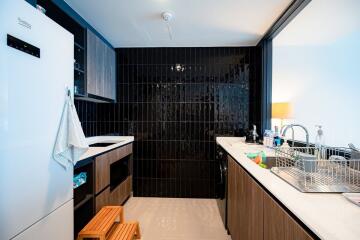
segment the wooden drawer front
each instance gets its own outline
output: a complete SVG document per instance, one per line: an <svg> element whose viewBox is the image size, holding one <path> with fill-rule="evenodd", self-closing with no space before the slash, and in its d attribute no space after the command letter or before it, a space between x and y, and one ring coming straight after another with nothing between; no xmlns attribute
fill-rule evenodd
<svg viewBox="0 0 360 240"><path fill-rule="evenodd" d="M108 154L104 154L99 156L95 158L96 164L96 174L95 187L95 191L96 195L98 193L110 184L110 169L109 158Z"/></svg>
<svg viewBox="0 0 360 240"><path fill-rule="evenodd" d="M95 203L96 207L96 214L102 207L110 205L110 187L107 187L106 189L97 196L96 197Z"/></svg>
<svg viewBox="0 0 360 240"><path fill-rule="evenodd" d="M125 180L118 186L110 192L110 203L113 205L121 205L130 195L131 191L131 187L132 177L130 176Z"/></svg>
<svg viewBox="0 0 360 240"><path fill-rule="evenodd" d="M111 164L127 156L128 155L132 154L132 143L125 146L116 149L109 152L96 157L96 176L95 191L96 195L98 193L110 184L110 164Z"/></svg>
<svg viewBox="0 0 360 240"><path fill-rule="evenodd" d="M108 156L110 163L111 164L127 156L128 155L132 154L132 143L114 150L106 154Z"/></svg>

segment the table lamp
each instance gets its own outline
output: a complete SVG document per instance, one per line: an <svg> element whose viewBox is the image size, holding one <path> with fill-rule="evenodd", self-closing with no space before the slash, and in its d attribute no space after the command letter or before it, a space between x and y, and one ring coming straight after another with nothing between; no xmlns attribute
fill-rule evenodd
<svg viewBox="0 0 360 240"><path fill-rule="evenodd" d="M292 117L292 107L291 103L287 102L279 102L277 103L272 103L272 118L279 119L281 120L281 124L280 129L283 125L283 121L284 119L288 119Z"/></svg>

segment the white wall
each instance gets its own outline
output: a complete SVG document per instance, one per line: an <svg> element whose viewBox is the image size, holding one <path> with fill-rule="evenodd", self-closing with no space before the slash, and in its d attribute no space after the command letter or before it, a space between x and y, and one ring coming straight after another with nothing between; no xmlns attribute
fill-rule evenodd
<svg viewBox="0 0 360 240"><path fill-rule="evenodd" d="M318 124L323 125L325 137L325 144L333 146L346 146L351 142L360 147L360 11L360 0L314 0L273 40L273 77L272 102L291 101L295 110L292 121L303 124L310 130L310 141L314 142L316 131L314 126ZM301 130L296 130L295 135L300 140L305 140Z"/></svg>

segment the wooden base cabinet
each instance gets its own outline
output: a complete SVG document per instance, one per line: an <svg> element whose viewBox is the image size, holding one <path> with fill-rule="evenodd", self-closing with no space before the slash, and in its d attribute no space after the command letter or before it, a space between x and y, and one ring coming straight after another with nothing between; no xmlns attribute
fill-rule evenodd
<svg viewBox="0 0 360 240"><path fill-rule="evenodd" d="M314 238L303 229L268 193L232 158L228 155L228 210L227 215L228 229L233 240L310 240Z"/></svg>
<svg viewBox="0 0 360 240"><path fill-rule="evenodd" d="M105 188L109 186L110 182L110 165L118 161L120 161L126 157L132 154L132 143L127 145L126 145L108 152L96 157L95 160L95 175L96 173L95 180L95 194L98 194L100 192ZM132 175L132 160L130 160L130 175Z"/></svg>
<svg viewBox="0 0 360 240"><path fill-rule="evenodd" d="M121 205L128 199L131 194L132 189L131 187L132 177L130 176L120 184L114 189L111 192L110 187L108 187L99 194L96 197L95 201L96 213L101 210L102 206L113 205Z"/></svg>
<svg viewBox="0 0 360 240"><path fill-rule="evenodd" d="M249 177L245 171L233 160L229 157L228 162L228 228L233 240L243 240L247 239L256 240L263 240L263 191L259 185Z"/></svg>
<svg viewBox="0 0 360 240"><path fill-rule="evenodd" d="M110 205L122 205L125 201L131 194L132 190L132 144L129 144L116 149L115 149L103 154L96 157L95 160L95 209L97 213L103 206ZM119 177L119 175L124 175L124 178ZM126 171L123 171L125 167Z"/></svg>

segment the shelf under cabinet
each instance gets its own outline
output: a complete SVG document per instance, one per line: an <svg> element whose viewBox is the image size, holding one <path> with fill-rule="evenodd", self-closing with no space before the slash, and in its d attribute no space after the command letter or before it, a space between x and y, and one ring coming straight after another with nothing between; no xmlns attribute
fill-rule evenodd
<svg viewBox="0 0 360 240"><path fill-rule="evenodd" d="M74 206L74 211L75 211L84 205L90 200L93 198L93 195L89 194L87 194L85 198L78 203L78 204Z"/></svg>

